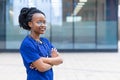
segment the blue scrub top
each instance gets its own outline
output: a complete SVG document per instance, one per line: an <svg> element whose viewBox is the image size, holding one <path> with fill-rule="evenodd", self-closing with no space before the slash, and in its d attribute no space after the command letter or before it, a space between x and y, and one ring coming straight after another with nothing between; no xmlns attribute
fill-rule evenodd
<svg viewBox="0 0 120 80"><path fill-rule="evenodd" d="M20 50L21 55L23 59L24 66L25 66L27 74L27 80L53 80L53 72L52 68L49 70L45 72L41 72L37 70L33 69L30 68L30 64L35 61L39 59L41 57L52 57L50 56L51 50L51 48L53 48L52 44L45 38L44 39L43 37L39 39L43 42L41 43L40 43L36 41L31 37L30 36L26 36L21 45Z"/></svg>

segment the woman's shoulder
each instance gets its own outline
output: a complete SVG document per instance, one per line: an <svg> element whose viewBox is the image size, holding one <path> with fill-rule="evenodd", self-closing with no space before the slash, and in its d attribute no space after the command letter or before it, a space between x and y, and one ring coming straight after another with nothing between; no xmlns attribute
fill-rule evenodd
<svg viewBox="0 0 120 80"><path fill-rule="evenodd" d="M48 39L44 37L40 37L41 42L42 41L49 42L49 40Z"/></svg>
<svg viewBox="0 0 120 80"><path fill-rule="evenodd" d="M33 43L34 41L28 36L26 36L23 40L21 45L29 45Z"/></svg>
<svg viewBox="0 0 120 80"><path fill-rule="evenodd" d="M26 36L23 40L22 42L30 42L30 40L29 36Z"/></svg>

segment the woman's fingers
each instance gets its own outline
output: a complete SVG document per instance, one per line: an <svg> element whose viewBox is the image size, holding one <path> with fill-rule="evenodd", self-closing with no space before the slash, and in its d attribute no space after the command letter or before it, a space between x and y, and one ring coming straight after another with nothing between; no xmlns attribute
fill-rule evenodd
<svg viewBox="0 0 120 80"><path fill-rule="evenodd" d="M57 49L56 48L52 48L51 50L53 53L53 51L57 52Z"/></svg>
<svg viewBox="0 0 120 80"><path fill-rule="evenodd" d="M33 64L30 64L30 68L33 69L37 70Z"/></svg>
<svg viewBox="0 0 120 80"><path fill-rule="evenodd" d="M53 57L57 57L58 55L57 49L56 48L52 48L51 51L51 56Z"/></svg>

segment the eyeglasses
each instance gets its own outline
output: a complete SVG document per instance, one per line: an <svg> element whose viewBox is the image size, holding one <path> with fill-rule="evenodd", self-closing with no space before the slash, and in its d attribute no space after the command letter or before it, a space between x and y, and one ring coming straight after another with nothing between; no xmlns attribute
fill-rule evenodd
<svg viewBox="0 0 120 80"><path fill-rule="evenodd" d="M38 21L39 22L35 22L40 26L43 26L41 25L47 26L47 23L46 22Z"/></svg>

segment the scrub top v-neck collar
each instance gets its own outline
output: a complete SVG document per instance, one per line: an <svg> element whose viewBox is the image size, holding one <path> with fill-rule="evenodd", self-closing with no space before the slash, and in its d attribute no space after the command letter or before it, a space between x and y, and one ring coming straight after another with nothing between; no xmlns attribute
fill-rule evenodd
<svg viewBox="0 0 120 80"><path fill-rule="evenodd" d="M41 56L44 57L50 57L50 50L51 50L48 45L46 41L45 43L45 40L42 38L44 37L40 38L40 41L43 43L41 43L38 41L37 41L34 39L29 35L28 37L37 45L39 51Z"/></svg>

